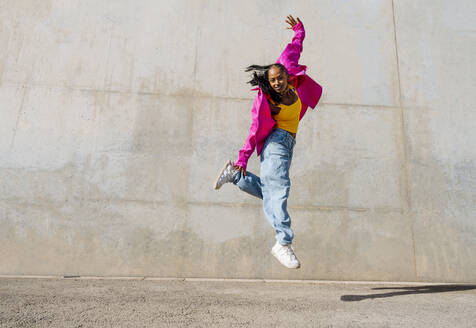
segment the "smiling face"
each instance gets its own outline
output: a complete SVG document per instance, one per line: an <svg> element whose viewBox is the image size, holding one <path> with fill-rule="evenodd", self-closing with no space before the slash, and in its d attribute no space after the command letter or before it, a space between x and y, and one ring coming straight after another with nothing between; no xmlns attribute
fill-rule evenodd
<svg viewBox="0 0 476 328"><path fill-rule="evenodd" d="M288 86L288 77L286 72L282 70L279 66L274 66L269 69L268 74L268 80L271 86L277 93L281 94L285 92L287 90Z"/></svg>

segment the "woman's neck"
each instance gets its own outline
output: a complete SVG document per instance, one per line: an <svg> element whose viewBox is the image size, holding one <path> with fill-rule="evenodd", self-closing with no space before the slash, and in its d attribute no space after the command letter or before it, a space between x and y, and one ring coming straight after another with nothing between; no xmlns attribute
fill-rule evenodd
<svg viewBox="0 0 476 328"><path fill-rule="evenodd" d="M285 105L290 105L297 101L297 97L288 85L288 89L281 94L282 103Z"/></svg>

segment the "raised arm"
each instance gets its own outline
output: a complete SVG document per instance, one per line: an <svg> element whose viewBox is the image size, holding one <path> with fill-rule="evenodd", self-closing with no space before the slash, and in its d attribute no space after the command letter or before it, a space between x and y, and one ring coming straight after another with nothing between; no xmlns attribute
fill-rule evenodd
<svg viewBox="0 0 476 328"><path fill-rule="evenodd" d="M297 18L297 22L290 14L285 21L291 26L287 28L294 30L294 35L291 42L287 44L284 50L278 58L277 63L280 63L284 65L290 74L295 74L305 68L305 66L299 65L299 60L301 53L303 49L303 41L305 37L305 30L303 25L299 18Z"/></svg>

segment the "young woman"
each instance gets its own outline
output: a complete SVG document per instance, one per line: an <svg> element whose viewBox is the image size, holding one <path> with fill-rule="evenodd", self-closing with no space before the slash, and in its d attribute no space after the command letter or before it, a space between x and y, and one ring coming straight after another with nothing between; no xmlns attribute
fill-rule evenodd
<svg viewBox="0 0 476 328"><path fill-rule="evenodd" d="M303 25L299 18L295 20L290 14L286 20L295 34L291 42L286 47L275 64L265 66L251 65L245 71L252 71L253 78L249 82L258 92L252 107L252 122L248 137L238 156L236 163L227 161L215 182L214 188L219 189L224 183L231 182L244 191L263 200L263 206L266 217L276 232L276 243L270 252L285 266L289 268L300 268L300 263L293 251L292 242L294 235L291 225L291 220L287 210L287 203L290 187L289 173L299 122L306 112L308 107L315 108L322 94L322 87L305 74L306 66L298 64L305 34ZM247 163L255 148L260 158L260 168L261 178L246 170Z"/></svg>

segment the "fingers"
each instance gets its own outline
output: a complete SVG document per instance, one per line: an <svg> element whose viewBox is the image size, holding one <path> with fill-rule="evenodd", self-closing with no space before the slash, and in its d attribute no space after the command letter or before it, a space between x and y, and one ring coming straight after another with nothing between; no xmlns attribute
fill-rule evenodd
<svg viewBox="0 0 476 328"><path fill-rule="evenodd" d="M296 21L292 15L289 15L287 16L285 21L290 25L290 27L286 27L289 29L293 27L294 27L294 25L298 24L298 22L302 22L298 19L300 18L297 18L297 21Z"/></svg>
<svg viewBox="0 0 476 328"><path fill-rule="evenodd" d="M293 16L291 15L289 15L289 19L290 18L293 25L297 24L297 23Z"/></svg>
<svg viewBox="0 0 476 328"><path fill-rule="evenodd" d="M290 23L290 24L294 26L297 22L296 21L292 15L288 15L287 17Z"/></svg>
<svg viewBox="0 0 476 328"><path fill-rule="evenodd" d="M247 176L246 170L240 166L236 165L233 166L233 167L241 172L246 176Z"/></svg>
<svg viewBox="0 0 476 328"><path fill-rule="evenodd" d="M285 21L286 23L290 25L291 26L286 28L289 29L293 26L291 21L289 17L288 15Z"/></svg>

